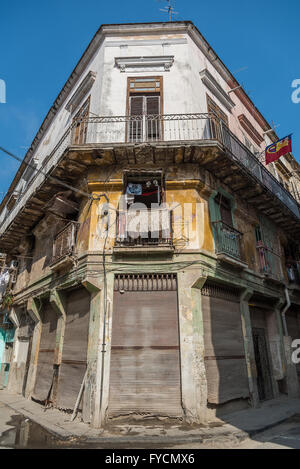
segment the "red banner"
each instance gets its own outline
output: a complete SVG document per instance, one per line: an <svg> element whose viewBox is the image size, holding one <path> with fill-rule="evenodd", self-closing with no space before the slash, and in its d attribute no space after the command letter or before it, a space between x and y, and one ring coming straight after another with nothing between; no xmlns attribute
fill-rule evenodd
<svg viewBox="0 0 300 469"><path fill-rule="evenodd" d="M288 153L292 152L292 150L291 135L288 136L268 146L265 151L266 164L268 164L277 160L282 156Z"/></svg>

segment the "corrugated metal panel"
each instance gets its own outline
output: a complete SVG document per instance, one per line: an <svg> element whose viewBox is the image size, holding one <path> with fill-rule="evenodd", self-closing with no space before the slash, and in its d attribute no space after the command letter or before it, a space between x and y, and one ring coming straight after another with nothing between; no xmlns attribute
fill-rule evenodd
<svg viewBox="0 0 300 469"><path fill-rule="evenodd" d="M36 399L40 401L45 401L48 397L50 391L53 378L54 351L56 342L57 320L57 315L49 303L44 304L41 312L42 328L37 368L36 381L33 396Z"/></svg>
<svg viewBox="0 0 300 469"><path fill-rule="evenodd" d="M248 382L240 315L239 294L238 290L214 284L207 283L202 290L202 307L204 327L205 359L205 364L208 388L208 403L219 404L235 399L248 397L249 393Z"/></svg>
<svg viewBox="0 0 300 469"><path fill-rule="evenodd" d="M90 295L83 287L69 292L67 299L67 315L62 356L62 362L60 366L58 386L57 405L59 408L73 409L77 398L86 369L87 361L87 353L90 310Z"/></svg>
<svg viewBox="0 0 300 469"><path fill-rule="evenodd" d="M115 286L111 357L109 412L109 417L130 413L137 414L166 415L176 417L182 417L180 375L178 319L176 281L176 276L154 275L143 279L143 276L117 276Z"/></svg>

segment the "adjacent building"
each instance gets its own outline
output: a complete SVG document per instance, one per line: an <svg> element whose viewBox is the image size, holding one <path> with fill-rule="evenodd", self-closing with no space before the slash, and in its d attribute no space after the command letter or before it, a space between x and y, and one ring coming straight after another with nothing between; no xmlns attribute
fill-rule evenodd
<svg viewBox="0 0 300 469"><path fill-rule="evenodd" d="M63 410L73 410L83 388L79 409L84 420L99 428L115 418L162 416L191 423L199 423L282 395L299 396L299 367L291 359L292 341L300 337L300 281L299 260L300 222L300 174L298 162L289 154L266 167L264 163L264 148L279 138L243 89L193 23L184 22L109 25L100 27L46 116L0 207L0 251L7 254L7 265L18 269L15 281L6 291L3 309L16 328L7 386L10 391Z"/></svg>

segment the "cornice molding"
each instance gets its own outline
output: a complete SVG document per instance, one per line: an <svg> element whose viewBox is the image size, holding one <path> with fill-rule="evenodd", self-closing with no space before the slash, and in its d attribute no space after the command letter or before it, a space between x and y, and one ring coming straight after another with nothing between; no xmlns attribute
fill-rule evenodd
<svg viewBox="0 0 300 469"><path fill-rule="evenodd" d="M96 77L96 73L92 71L89 71L78 87L76 91L72 96L70 100L66 103L65 109L70 112L77 108L80 103L92 87L95 81Z"/></svg>
<svg viewBox="0 0 300 469"><path fill-rule="evenodd" d="M207 69L203 69L200 73L200 75L201 79L204 84L223 105L224 105L230 112L235 105L235 104L231 99L224 89L222 88L216 80Z"/></svg>
<svg viewBox="0 0 300 469"><path fill-rule="evenodd" d="M174 56L138 56L134 57L115 57L115 64L120 70L120 72L126 72L137 71L135 72L144 71L147 69L154 71L169 71L174 62Z"/></svg>

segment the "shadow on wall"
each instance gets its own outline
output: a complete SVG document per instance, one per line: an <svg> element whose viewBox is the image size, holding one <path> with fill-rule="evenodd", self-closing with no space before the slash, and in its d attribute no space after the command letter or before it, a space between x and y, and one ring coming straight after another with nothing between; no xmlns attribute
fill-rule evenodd
<svg viewBox="0 0 300 469"><path fill-rule="evenodd" d="M221 418L227 413L250 407L250 398L241 321L240 304L240 290L207 281L202 290L202 306L204 329L205 365L208 387L208 407L211 411L211 414Z"/></svg>

